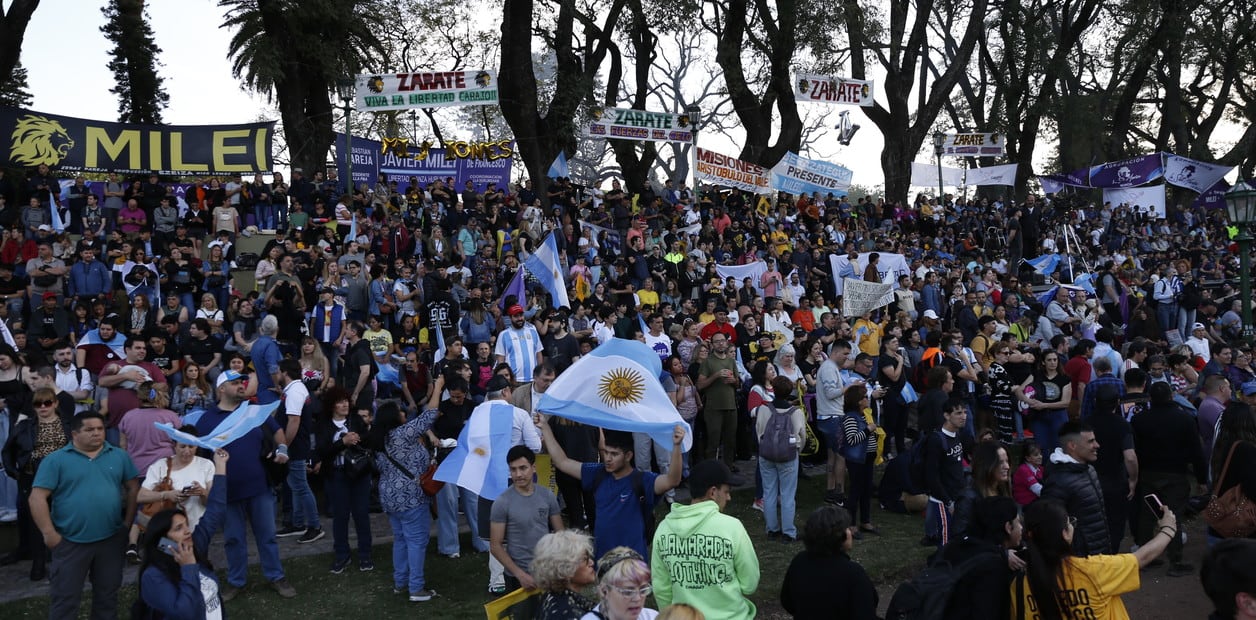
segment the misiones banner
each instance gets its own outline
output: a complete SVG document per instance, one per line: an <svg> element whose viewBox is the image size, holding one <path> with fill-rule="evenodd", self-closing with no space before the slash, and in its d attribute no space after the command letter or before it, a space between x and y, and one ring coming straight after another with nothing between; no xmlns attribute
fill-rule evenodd
<svg viewBox="0 0 1256 620"><path fill-rule="evenodd" d="M721 186L734 188L759 194L770 194L768 171L761 166L716 152L698 148L697 155L697 178L702 181Z"/></svg>
<svg viewBox="0 0 1256 620"><path fill-rule="evenodd" d="M0 138L6 141L6 160L10 167L32 167L45 164L54 169L71 172L117 172L121 174L197 174L210 175L271 172L273 168L272 145L275 122L229 125L165 126L126 124L69 117L10 107L0 107Z"/></svg>

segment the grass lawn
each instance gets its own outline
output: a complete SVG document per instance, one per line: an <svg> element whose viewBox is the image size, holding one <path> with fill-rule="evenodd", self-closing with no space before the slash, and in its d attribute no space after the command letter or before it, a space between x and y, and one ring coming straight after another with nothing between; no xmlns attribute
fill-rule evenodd
<svg viewBox="0 0 1256 620"><path fill-rule="evenodd" d="M429 586L440 594L428 603L409 603L405 596L392 594L391 545L376 546L376 571L361 574L353 563L343 575L330 575L331 555L284 559L284 565L289 579L300 595L295 600L282 599L266 585L257 566L250 567L249 587L241 596L225 605L233 618L295 617L310 619L372 618L395 617L417 612L444 618L484 618L482 605L492 598L487 592L487 555L469 553L458 559L447 559L430 551L425 568ZM874 523L881 527L882 537L867 535L855 544L852 556L865 567L875 584L899 582L921 566L930 550L917 544L923 533L923 518L877 511L874 500ZM742 520L754 541L761 567L761 584L753 599L759 608L759 618L789 618L778 604L781 580L793 556L803 548L801 542L788 545L766 539L763 516L751 508L752 490L736 491L725 512ZM812 510L821 504L824 482L822 475L800 481L798 493L798 519L799 530ZM38 597L0 606L0 618L43 618L47 616L47 598ZM135 594L134 586L124 588L120 598L121 617L127 617ZM86 616L90 593L85 593L82 615ZM667 508L659 507L660 519Z"/></svg>

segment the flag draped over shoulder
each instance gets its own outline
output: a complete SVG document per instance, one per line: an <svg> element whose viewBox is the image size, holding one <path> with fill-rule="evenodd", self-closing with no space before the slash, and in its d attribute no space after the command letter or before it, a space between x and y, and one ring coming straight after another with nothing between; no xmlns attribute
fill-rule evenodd
<svg viewBox="0 0 1256 620"><path fill-rule="evenodd" d="M198 446L210 450L218 449L233 442L264 423L283 402L277 401L266 405L260 405L244 402L221 422L214 430L202 437L198 437L183 432L166 423L154 423L157 428L163 431L175 441L180 443Z"/></svg>
<svg viewBox="0 0 1256 620"><path fill-rule="evenodd" d="M591 295L591 287L587 276L583 273L577 273L575 277L576 281L574 286L576 298L582 302L589 298Z"/></svg>
<svg viewBox="0 0 1256 620"><path fill-rule="evenodd" d="M613 338L583 357L556 379L541 397L537 405L538 411L594 426L614 430L647 433L655 441L665 446L671 446L674 427L679 424L687 430L682 447L686 452L692 448L692 431L683 420L659 381L662 365L657 353L640 341Z"/></svg>
<svg viewBox="0 0 1256 620"><path fill-rule="evenodd" d="M524 266L527 270L545 289L551 296L554 307L571 307L559 254L553 232L551 232L537 249L526 260Z"/></svg>
<svg viewBox="0 0 1256 620"><path fill-rule="evenodd" d="M436 480L456 485L485 498L496 499L508 488L509 468L505 458L511 447L511 434L515 407L507 401L491 400L476 406L458 438L458 445L439 466L435 475Z"/></svg>
<svg viewBox="0 0 1256 620"><path fill-rule="evenodd" d="M98 328L89 331L79 340L78 347L82 347L86 345L106 345L119 358L125 358L124 347L126 338L122 332L116 332L114 338L108 341L103 340L100 336ZM11 333L6 340L7 341L12 338Z"/></svg>

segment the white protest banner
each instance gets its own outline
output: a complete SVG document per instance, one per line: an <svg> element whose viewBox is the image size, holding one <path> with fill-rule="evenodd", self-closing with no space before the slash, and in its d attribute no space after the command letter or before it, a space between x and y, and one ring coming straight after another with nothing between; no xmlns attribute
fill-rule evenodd
<svg viewBox="0 0 1256 620"><path fill-rule="evenodd" d="M1167 182L1173 185L1190 189L1198 193L1203 193L1232 170L1234 166L1227 166L1209 163L1174 155L1166 155L1164 159L1164 175Z"/></svg>
<svg viewBox="0 0 1256 620"><path fill-rule="evenodd" d="M852 180L853 172L840 165L821 161L805 159L794 153L788 152L771 171L770 186L774 190L796 195L818 193L822 196L831 193L836 197L845 196Z"/></svg>
<svg viewBox="0 0 1256 620"><path fill-rule="evenodd" d="M730 187L759 194L770 194L769 179L766 169L761 166L712 151L698 148L697 155L697 179L717 185Z"/></svg>
<svg viewBox="0 0 1256 620"><path fill-rule="evenodd" d="M595 243L604 243L606 248L611 250L617 253L621 251L622 245L622 239L618 231L589 223L582 220L578 220L582 234L587 230L591 231ZM605 235L600 241L599 238L604 234Z"/></svg>
<svg viewBox="0 0 1256 620"><path fill-rule="evenodd" d="M1005 156L1005 137L998 133L957 133L955 134L947 134L943 146L943 155L952 156L960 155L969 156Z"/></svg>
<svg viewBox="0 0 1256 620"><path fill-rule="evenodd" d="M857 317L893 302L894 298L893 285L888 283L873 283L853 278L844 278L844 293L842 297L842 312L844 317Z"/></svg>
<svg viewBox="0 0 1256 620"><path fill-rule="evenodd" d="M752 287L762 296L763 290L761 279L763 274L767 272L767 262L759 260L745 265L716 265L716 273L723 282L732 277L739 289L745 278L750 278Z"/></svg>
<svg viewBox="0 0 1256 620"><path fill-rule="evenodd" d="M875 106L873 95L873 82L823 75L799 73L795 82L795 101L801 101L867 107Z"/></svg>
<svg viewBox="0 0 1256 620"><path fill-rule="evenodd" d="M936 188L938 184L938 167L934 164L913 162L910 184L917 187L925 187ZM958 187L964 185L964 169L943 166L941 170L943 186Z"/></svg>
<svg viewBox="0 0 1256 620"><path fill-rule="evenodd" d="M370 111L405 110L423 108L498 104L497 76L494 70L466 70L386 74L365 74L356 76L356 111Z"/></svg>
<svg viewBox="0 0 1256 620"><path fill-rule="evenodd" d="M693 142L693 128L687 114L677 114L645 111L632 109L606 108L599 108L592 111L593 120L585 129L585 136L613 139L665 142Z"/></svg>
<svg viewBox="0 0 1256 620"><path fill-rule="evenodd" d="M1002 165L968 169L966 176L966 184L971 187L982 186L1014 186L1018 167L1017 164Z"/></svg>
<svg viewBox="0 0 1256 620"><path fill-rule="evenodd" d="M1162 219L1166 217L1165 185L1157 185L1146 187L1120 188L1103 189L1103 199L1105 203L1110 203L1116 206L1124 204L1140 213L1151 213L1157 218Z"/></svg>
<svg viewBox="0 0 1256 620"><path fill-rule="evenodd" d="M845 254L830 254L830 263L837 296L843 295L844 287L844 278L850 277L861 278L872 253L860 253L853 264ZM891 284L893 289L897 289L898 278L903 275L910 275L910 265L903 254L879 253L879 260L877 266L881 282Z"/></svg>

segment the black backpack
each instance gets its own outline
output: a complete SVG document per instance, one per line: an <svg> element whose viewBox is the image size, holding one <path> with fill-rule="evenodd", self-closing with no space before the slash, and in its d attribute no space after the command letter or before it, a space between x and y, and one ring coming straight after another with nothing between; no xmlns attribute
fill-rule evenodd
<svg viewBox="0 0 1256 620"><path fill-rule="evenodd" d="M635 467L630 477L634 496L637 500L639 509L641 513L644 526L644 537L647 546L651 544L657 527L654 511L646 500L644 484L644 473ZM594 476L593 486L595 490L610 475L604 467L599 467Z"/></svg>
<svg viewBox="0 0 1256 620"><path fill-rule="evenodd" d="M951 598L960 579L978 566L990 561L995 552L982 552L956 565L942 559L941 553L923 570L911 580L901 583L896 589L891 599L884 620L940 620L945 617Z"/></svg>
<svg viewBox="0 0 1256 620"><path fill-rule="evenodd" d="M934 431L922 435L911 447L907 455L910 487L908 491L913 494L927 493L926 477L925 472L926 465L924 461L925 447L929 441L937 439L942 431Z"/></svg>

